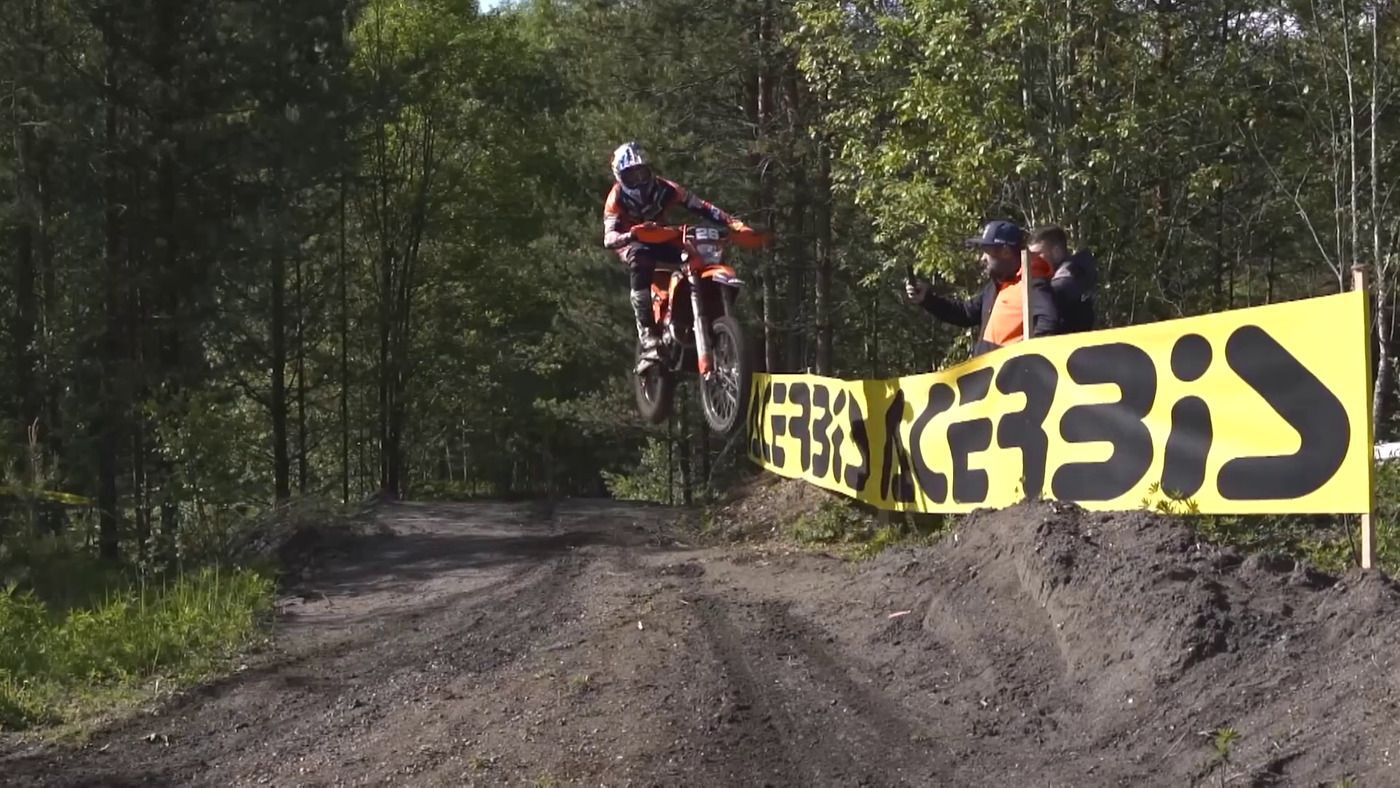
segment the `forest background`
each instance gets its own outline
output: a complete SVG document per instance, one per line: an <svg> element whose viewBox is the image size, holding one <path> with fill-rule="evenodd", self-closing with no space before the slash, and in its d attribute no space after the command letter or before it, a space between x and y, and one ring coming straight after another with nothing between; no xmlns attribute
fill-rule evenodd
<svg viewBox="0 0 1400 788"><path fill-rule="evenodd" d="M124 572L167 573L216 554L228 529L295 500L351 504L366 497L614 495L677 503L705 500L750 471L739 447L707 435L691 390L671 423L649 429L634 416L629 375L633 336L623 271L599 243L610 150L627 139L641 140L667 176L777 236L770 251L742 256L747 321L764 368L852 377L889 376L945 366L967 356L968 338L899 302L904 264L971 289L978 268L957 243L991 218L1060 223L1101 261L1100 313L1104 326L1147 322L1341 291L1361 264L1372 282L1375 435L1396 434L1395 311L1400 245L1400 19L1390 1L858 0L527 0L485 11L463 0L4 0L0 7L0 449L4 583L40 587L35 533Z"/></svg>

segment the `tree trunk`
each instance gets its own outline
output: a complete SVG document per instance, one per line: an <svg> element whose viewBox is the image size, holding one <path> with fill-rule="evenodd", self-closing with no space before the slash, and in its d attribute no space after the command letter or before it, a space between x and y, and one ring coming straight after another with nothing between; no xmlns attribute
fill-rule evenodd
<svg viewBox="0 0 1400 788"><path fill-rule="evenodd" d="M1225 196L1223 188L1217 188L1215 192L1216 224L1214 236L1214 249L1215 259L1213 283L1213 308L1216 312L1226 308L1225 297L1225 289L1226 269L1228 265L1224 247Z"/></svg>
<svg viewBox="0 0 1400 788"><path fill-rule="evenodd" d="M1351 47L1351 21L1347 0L1343 0L1340 4L1342 19L1344 76L1346 80L1347 96L1347 154L1349 169L1348 190L1349 196L1350 254L1339 259L1339 266L1344 276L1347 266L1346 261L1358 262L1361 255L1359 236L1360 216L1358 206L1358 196L1359 186L1356 118L1358 112L1355 92L1357 77L1353 67Z"/></svg>
<svg viewBox="0 0 1400 788"><path fill-rule="evenodd" d="M343 169L340 174L338 216L339 222L338 277L339 322L340 344L340 390L339 394L341 445L342 503L348 503L350 498L349 403L348 338L348 294L347 281L348 277L346 251L346 177Z"/></svg>
<svg viewBox="0 0 1400 788"><path fill-rule="evenodd" d="M867 360L869 367L869 375L873 378L879 377L880 357L879 339L881 327L879 325L879 296L872 293L870 300L867 316L866 327L866 339Z"/></svg>
<svg viewBox="0 0 1400 788"><path fill-rule="evenodd" d="M369 438L369 423L362 422L364 428L357 428L356 435L357 475L357 482L356 495L363 495L372 482L373 478L369 464L370 459L367 455L366 443ZM362 387L358 403L360 414L366 414L370 412L366 387Z"/></svg>
<svg viewBox="0 0 1400 788"><path fill-rule="evenodd" d="M114 31L109 27L103 30L105 56L104 97L103 207L104 223L104 326L101 343L97 414L92 423L97 454L98 476L99 549L102 559L114 562L119 559L120 514L117 497L118 455L123 408L119 378L127 373L122 364L122 310L121 285L126 280L122 257L124 235L118 166L119 114L114 63L118 57Z"/></svg>
<svg viewBox="0 0 1400 788"><path fill-rule="evenodd" d="M298 489L299 495L306 495L308 488L308 460L306 408L305 343L305 315L303 277L303 263L299 255L294 262L294 276L296 319L295 334L296 347L297 405L297 445Z"/></svg>
<svg viewBox="0 0 1400 788"><path fill-rule="evenodd" d="M815 224L816 246L815 319L817 336L816 367L818 375L829 376L833 375L833 331L831 310L832 306L832 194L830 149L823 139L817 146L818 167L817 171Z"/></svg>
<svg viewBox="0 0 1400 788"><path fill-rule="evenodd" d="M16 423L12 434L14 445L26 445L30 429L38 419L40 404L37 400L35 342L38 332L37 272L35 261L35 246L37 207L33 170L34 129L23 111L17 110L18 126L15 133L16 161L16 194L17 214L12 234L16 252L14 277L15 319L12 325L14 376L13 380ZM25 467L22 471L26 485L33 483L33 468Z"/></svg>
<svg viewBox="0 0 1400 788"><path fill-rule="evenodd" d="M179 20L184 4L178 0L164 0L159 4L155 73L162 90L157 106L157 202L158 206L156 275L145 280L159 290L147 295L149 306L142 312L143 316L154 314L159 318L153 330L157 338L156 360L159 366L159 383L164 386L162 395L169 400L178 401L184 388L189 365L182 345L186 313L191 299L186 291L192 279L190 271L181 264L179 253L179 183L178 168L179 142L176 137L176 98L180 93L176 72L176 48L180 43ZM169 564L176 562L175 535L178 511L173 469L161 452L152 453L149 473L159 487L160 531L160 558ZM147 478L143 495L148 495L152 483ZM143 416L137 430L144 429L148 420Z"/></svg>
<svg viewBox="0 0 1400 788"><path fill-rule="evenodd" d="M1272 304L1274 295L1275 274L1276 264L1276 251L1271 247L1268 257L1265 273L1265 304Z"/></svg>
<svg viewBox="0 0 1400 788"><path fill-rule="evenodd" d="M699 432L700 447L700 492L702 501L708 501L710 497L710 478L712 473L711 460L710 432L706 424L701 423Z"/></svg>
<svg viewBox="0 0 1400 788"><path fill-rule="evenodd" d="M391 271L392 259L386 250L381 260L379 345L378 382L378 398L379 448L380 492L389 496L396 488L391 476L389 455L391 451L390 426L392 403L390 397L391 386L390 321L392 276Z"/></svg>
<svg viewBox="0 0 1400 788"><path fill-rule="evenodd" d="M56 326L61 311L57 273L53 260L52 244L49 238L49 220L52 215L48 145L43 145L38 152L39 222L36 249L43 287L39 360L42 366L44 413L44 424L39 436L49 457L64 457L65 422L63 418L65 381L61 380L60 359ZM56 533L61 529L63 518L59 509L50 507L43 509L42 516L49 525L49 530Z"/></svg>
<svg viewBox="0 0 1400 788"><path fill-rule="evenodd" d="M808 271L812 268L809 252L810 238L806 224L812 197L808 174L808 158L805 154L808 134L802 85L795 61L784 66L784 91L787 107L790 154L795 160L792 170L792 201L787 230L789 274L787 286L787 359L794 371L809 370L811 348L808 340L810 325L805 314L811 302Z"/></svg>
<svg viewBox="0 0 1400 788"><path fill-rule="evenodd" d="M768 149L772 122L774 89L771 59L773 13L772 0L763 0L757 23L758 68L754 88L753 121L755 129L755 151L750 160L757 180L757 210L763 227L770 228L774 227L773 182L770 172L771 163ZM783 371L781 338L779 329L777 268L774 251L768 250L762 254L761 280L764 354L766 371L773 372Z"/></svg>
<svg viewBox="0 0 1400 788"><path fill-rule="evenodd" d="M285 279L285 260L280 238L272 240L271 265L271 334L270 338L271 354L271 409L274 464L274 488L275 500L280 503L290 499L290 468L289 464L286 384Z"/></svg>
<svg viewBox="0 0 1400 788"><path fill-rule="evenodd" d="M13 236L15 251L15 319L12 325L15 422L14 445L26 446L41 414L42 403L39 396L37 344L39 324L37 247L42 246L39 167L35 129L38 118L37 84L43 73L42 47L34 46L28 56L21 55L17 88L11 98L14 117L15 181L15 209ZM35 0L23 10L23 34L33 42L42 40L43 1ZM24 484L36 484L34 461L29 461L21 471Z"/></svg>
<svg viewBox="0 0 1400 788"><path fill-rule="evenodd" d="M1379 34L1381 2L1372 4L1371 30L1372 34L1370 117L1370 218L1372 233L1372 261L1375 279L1377 349L1376 370L1373 393L1372 424L1373 437L1379 439L1388 420L1387 406L1393 381L1391 351L1392 342L1391 295L1394 273L1383 246L1381 229L1380 162L1378 139L1380 126L1379 105L1381 99L1380 88L1380 57Z"/></svg>
<svg viewBox="0 0 1400 788"><path fill-rule="evenodd" d="M144 561L150 557L151 537L151 497L147 469L146 418L138 416L133 422L132 443L131 491L135 499L134 514L138 557Z"/></svg>
<svg viewBox="0 0 1400 788"><path fill-rule="evenodd" d="M682 397L681 402L681 433L679 441L679 462L682 485L682 503L689 508L693 502L691 443L692 423L694 419L693 411L696 409Z"/></svg>

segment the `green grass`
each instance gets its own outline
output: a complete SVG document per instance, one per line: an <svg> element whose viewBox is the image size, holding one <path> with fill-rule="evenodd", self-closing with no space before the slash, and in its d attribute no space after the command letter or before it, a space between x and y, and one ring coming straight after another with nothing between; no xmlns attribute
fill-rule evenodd
<svg viewBox="0 0 1400 788"><path fill-rule="evenodd" d="M802 514L788 528L789 536L800 545L832 548L846 557L859 560L873 558L891 547L930 544L946 527L946 519L937 515L891 514L893 522L882 525L873 514L851 503L834 498L824 502L814 511Z"/></svg>
<svg viewBox="0 0 1400 788"><path fill-rule="evenodd" d="M1330 574L1340 574L1357 565L1359 546L1359 520L1356 516L1280 515L1236 516L1210 516L1194 515L1190 500L1168 497L1147 507L1171 515L1190 515L1198 534L1208 542L1234 546L1248 552L1272 552L1303 560ZM1375 507L1372 520L1375 534L1375 552L1376 566L1392 577L1400 576L1400 463L1377 464L1375 482Z"/></svg>
<svg viewBox="0 0 1400 788"><path fill-rule="evenodd" d="M942 532L942 528L928 528L915 525L891 525L877 529L871 537L856 547L855 557L859 559L870 559L893 547L902 547L923 546L932 544Z"/></svg>
<svg viewBox="0 0 1400 788"><path fill-rule="evenodd" d="M94 516L70 512L61 535L40 531L34 519L21 511L0 509L0 731L45 728L45 735L81 734L99 717L227 672L237 656L265 640L282 561L298 559L286 551L309 529L311 549L319 549L321 535L341 539L355 533L349 518L357 509L307 497L270 511L264 506L180 504L179 527L166 539L153 538L141 545L132 533L123 534L120 563L103 561L96 556L97 522Z"/></svg>
<svg viewBox="0 0 1400 788"><path fill-rule="evenodd" d="M0 589L0 729L16 730L70 721L122 697L128 697L157 678L178 686L199 680L257 638L273 599L273 585L269 577L255 571L206 568L152 585L138 580L108 585L101 594L78 578L58 596L45 599L33 590Z"/></svg>

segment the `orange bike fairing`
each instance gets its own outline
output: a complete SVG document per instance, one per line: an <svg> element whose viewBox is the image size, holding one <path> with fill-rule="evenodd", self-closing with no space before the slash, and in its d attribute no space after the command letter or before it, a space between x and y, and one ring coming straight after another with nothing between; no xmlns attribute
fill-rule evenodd
<svg viewBox="0 0 1400 788"><path fill-rule="evenodd" d="M702 270L700 274L702 278L712 278L718 275L722 275L737 279L737 272L731 266L725 265L712 265Z"/></svg>

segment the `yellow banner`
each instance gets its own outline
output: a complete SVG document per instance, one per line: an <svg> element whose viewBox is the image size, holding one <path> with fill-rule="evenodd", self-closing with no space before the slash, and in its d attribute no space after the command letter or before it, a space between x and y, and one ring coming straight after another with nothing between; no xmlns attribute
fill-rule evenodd
<svg viewBox="0 0 1400 788"><path fill-rule="evenodd" d="M885 380L847 381L811 375L755 375L748 412L751 459L778 474L808 481L887 510L959 512L1008 506L1028 497L1070 501L1094 510L1135 510L1173 499L1202 513L1357 513L1370 511L1372 482L1367 311L1364 293L1350 293L1132 327L1037 339L989 353L948 370Z"/></svg>
<svg viewBox="0 0 1400 788"><path fill-rule="evenodd" d="M60 504L76 506L89 506L94 505L94 500L66 492L42 490L30 491L10 486L0 485L0 498L7 497L12 497L20 499L31 498Z"/></svg>

